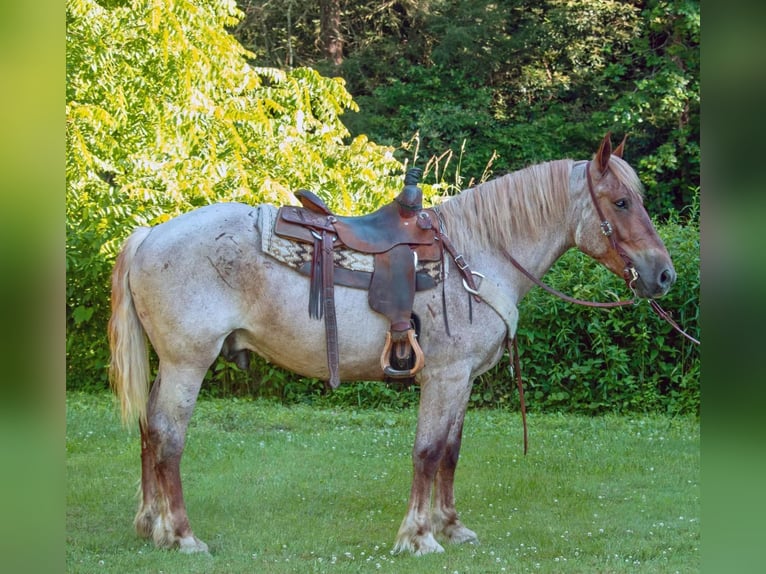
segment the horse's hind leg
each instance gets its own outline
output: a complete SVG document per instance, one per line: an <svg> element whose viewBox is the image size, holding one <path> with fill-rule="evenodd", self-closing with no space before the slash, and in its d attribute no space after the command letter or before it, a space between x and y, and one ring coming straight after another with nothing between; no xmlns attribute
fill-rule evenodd
<svg viewBox="0 0 766 574"><path fill-rule="evenodd" d="M179 547L182 552L207 552L207 545L194 536L190 526L183 497L180 470L180 463L185 443L187 429L201 383L207 368L191 367L178 367L161 362L159 375L152 388L147 409L147 421L141 428L142 454L142 501L134 522L138 535L151 536L158 547Z"/></svg>
<svg viewBox="0 0 766 574"><path fill-rule="evenodd" d="M157 493L157 482L155 470L156 464L155 448L149 437L145 422L139 422L141 442L141 466L142 472L140 489L141 501L139 510L134 520L134 526L140 537L148 538L152 536L155 521L159 515L159 511L155 504ZM159 377L154 382L153 388L158 387Z"/></svg>

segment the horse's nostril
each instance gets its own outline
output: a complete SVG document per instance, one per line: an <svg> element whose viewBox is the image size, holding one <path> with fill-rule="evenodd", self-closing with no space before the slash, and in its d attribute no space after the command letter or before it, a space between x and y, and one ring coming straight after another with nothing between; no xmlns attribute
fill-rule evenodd
<svg viewBox="0 0 766 574"><path fill-rule="evenodd" d="M665 269L660 273L659 281L660 285L664 287L668 287L674 283L675 279L675 273L670 269Z"/></svg>

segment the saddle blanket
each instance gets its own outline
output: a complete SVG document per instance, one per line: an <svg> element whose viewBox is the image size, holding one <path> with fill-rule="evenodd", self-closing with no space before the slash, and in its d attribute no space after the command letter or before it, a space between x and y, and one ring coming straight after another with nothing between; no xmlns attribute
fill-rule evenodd
<svg viewBox="0 0 766 574"><path fill-rule="evenodd" d="M259 213L257 226L261 235L261 247L262 251L277 260L297 270L306 263L312 261L313 245L289 240L274 233L278 208L268 204L264 204L259 207ZM352 271L362 271L370 273L374 272L374 255L362 253L343 247L333 250L333 257L335 266ZM415 271L425 273L438 284L443 278L441 261L418 263Z"/></svg>

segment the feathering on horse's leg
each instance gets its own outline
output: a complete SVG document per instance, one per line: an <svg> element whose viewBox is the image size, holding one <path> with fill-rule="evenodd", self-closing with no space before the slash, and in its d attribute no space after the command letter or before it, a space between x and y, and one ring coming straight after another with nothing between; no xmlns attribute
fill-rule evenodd
<svg viewBox="0 0 766 574"><path fill-rule="evenodd" d="M407 513L404 518L398 531L394 547L394 553L411 552L417 556L437 552L444 552L444 548L437 542L432 533L429 515L430 498L433 479L433 472L418 471L416 465Z"/></svg>

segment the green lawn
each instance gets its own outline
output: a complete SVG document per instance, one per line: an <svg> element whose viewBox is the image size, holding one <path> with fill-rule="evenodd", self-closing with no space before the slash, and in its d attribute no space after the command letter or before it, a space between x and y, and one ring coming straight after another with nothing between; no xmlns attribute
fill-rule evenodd
<svg viewBox="0 0 766 574"><path fill-rule="evenodd" d="M468 412L456 485L457 506L464 523L478 534L481 545L446 546L446 553L421 557L391 554L394 538L405 511L411 478L410 456L417 411L363 411L316 409L237 400L200 400L192 421L182 468L187 508L195 534L210 545L211 556L189 556L157 549L133 533L132 521L137 505L136 491L140 475L140 451L137 432L122 429L111 395L68 394L67 400L67 475L66 558L67 572L162 573L373 572L556 572L698 572L700 568L700 501L699 422L697 418L529 415L530 453L523 457L519 413L497 410Z"/></svg>

